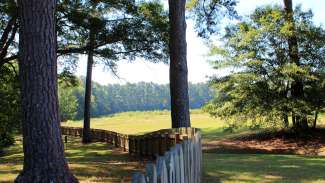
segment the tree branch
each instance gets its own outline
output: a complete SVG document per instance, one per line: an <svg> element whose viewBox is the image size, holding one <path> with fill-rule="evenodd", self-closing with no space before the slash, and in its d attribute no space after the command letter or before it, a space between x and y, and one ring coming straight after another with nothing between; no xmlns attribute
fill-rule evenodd
<svg viewBox="0 0 325 183"><path fill-rule="evenodd" d="M17 17L15 16L11 18L8 23L0 39L0 52L3 52L3 49L5 45L7 42L9 35L13 28L16 23L16 21Z"/></svg>

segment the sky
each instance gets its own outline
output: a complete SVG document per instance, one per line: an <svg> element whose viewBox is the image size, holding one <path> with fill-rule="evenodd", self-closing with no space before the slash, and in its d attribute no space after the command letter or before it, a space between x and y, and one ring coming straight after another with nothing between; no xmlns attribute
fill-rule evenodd
<svg viewBox="0 0 325 183"><path fill-rule="evenodd" d="M104 69L102 65L95 65L93 72L93 81L97 82L104 85L113 83L124 84L128 82L132 83L143 82L152 82L162 84L169 83L169 65L161 63L155 64L139 58L131 63L126 60L120 61L118 63L118 78L109 71ZM206 53L207 55L209 49L201 38L199 38L194 30L194 22L190 20L187 20L187 50L188 72L188 76L189 82L196 83L208 81L210 76L221 76L227 74L227 70L214 70L211 65L207 60ZM302 5L303 10L311 9L314 14L314 22L317 24L325 25L325 14L324 10L325 4L325 0L293 0L294 6L300 4ZM239 0L239 4L237 6L238 13L243 16L248 15L257 7L269 4L282 4L283 0ZM80 56L79 63L76 74L79 76L85 76L86 72L86 65L87 61L86 56Z"/></svg>

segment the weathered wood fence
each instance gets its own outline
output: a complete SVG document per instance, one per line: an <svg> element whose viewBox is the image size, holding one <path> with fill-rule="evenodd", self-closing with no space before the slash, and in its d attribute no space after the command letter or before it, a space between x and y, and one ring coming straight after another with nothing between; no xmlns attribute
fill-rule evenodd
<svg viewBox="0 0 325 183"><path fill-rule="evenodd" d="M121 148L125 151L130 153L130 154L142 157L151 157L155 158L164 154L177 144L179 144L184 141L192 139L198 135L199 130L195 128L179 128L177 129L165 129L149 133L142 135L127 135L114 132L106 130L98 129L91 129L91 135L93 140L96 141L105 142L119 148ZM61 131L63 135L71 136L82 137L82 128L74 127L69 127L61 126Z"/></svg>
<svg viewBox="0 0 325 183"><path fill-rule="evenodd" d="M148 158L154 158L154 163L148 163L146 166L145 173L140 172L136 173L132 176L132 182L135 183L201 183L202 167L202 159L201 134L199 130L194 128L180 128L178 129L166 129L153 132L143 135L135 136L137 135L127 135L105 130L97 129L91 129L91 134L94 141L106 142L116 147L121 148L132 155ZM82 135L82 128L70 127L61 126L62 135L81 137Z"/></svg>
<svg viewBox="0 0 325 183"><path fill-rule="evenodd" d="M165 152L163 156L159 156L154 163L147 163L145 173L140 172L133 174L132 179L132 183L200 183L202 178L202 159L201 136L200 131L196 131L191 138L184 138L180 144L177 144L168 151Z"/></svg>

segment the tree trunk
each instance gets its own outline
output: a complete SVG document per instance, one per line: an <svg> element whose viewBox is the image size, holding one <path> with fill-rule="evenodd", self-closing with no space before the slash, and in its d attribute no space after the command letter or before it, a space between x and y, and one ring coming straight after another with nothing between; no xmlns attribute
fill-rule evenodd
<svg viewBox="0 0 325 183"><path fill-rule="evenodd" d="M84 120L83 133L82 142L85 143L90 143L92 139L91 136L90 127L91 107L91 103L92 77L92 73L94 58L93 60L94 54L94 48L95 35L93 31L91 30L90 29L89 38L89 49L88 54L87 69L86 82L85 91L84 116Z"/></svg>
<svg viewBox="0 0 325 183"><path fill-rule="evenodd" d="M316 129L317 124L318 114L319 113L317 109L315 112L315 117L313 123L313 129Z"/></svg>
<svg viewBox="0 0 325 183"><path fill-rule="evenodd" d="M170 29L170 86L171 104L172 128L186 127L190 127L189 103L188 88L188 80L187 57L186 29L185 14L185 6L186 0L169 0L169 7Z"/></svg>
<svg viewBox="0 0 325 183"><path fill-rule="evenodd" d="M296 125L296 119L295 114L296 113L292 112L292 124L294 128Z"/></svg>
<svg viewBox="0 0 325 183"><path fill-rule="evenodd" d="M20 72L23 120L22 126L23 128L23 140L24 160L23 169L14 182L32 182L36 183L41 182L78 182L70 172L68 166L64 153L64 148L61 136L58 108L57 83L57 69L56 46L55 16L56 0L18 0L20 23L19 66Z"/></svg>
<svg viewBox="0 0 325 183"><path fill-rule="evenodd" d="M292 63L294 63L298 66L300 66L300 61L298 47L298 43L297 38L294 33L288 38L289 55L291 64ZM294 19L293 14L292 0L284 0L284 8L286 16L286 21L292 24L291 31L295 32L295 23ZM304 97L303 82L299 79L297 78L292 84L291 91L292 89L292 96L297 99L302 98ZM303 110L301 113L297 114L294 115L295 120L295 124L294 128L304 130L308 128L308 123L306 114L303 113Z"/></svg>
<svg viewBox="0 0 325 183"><path fill-rule="evenodd" d="M283 119L284 127L287 128L289 127L289 123L288 114L286 113L284 114L283 115Z"/></svg>

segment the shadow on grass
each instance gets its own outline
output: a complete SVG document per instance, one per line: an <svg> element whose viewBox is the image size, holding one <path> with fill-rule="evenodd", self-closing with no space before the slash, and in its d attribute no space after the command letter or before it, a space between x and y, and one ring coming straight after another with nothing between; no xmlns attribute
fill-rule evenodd
<svg viewBox="0 0 325 183"><path fill-rule="evenodd" d="M231 139L247 135L261 131L263 130L251 130L247 128L243 128L236 130L233 132L228 132L226 131L222 128L205 128L203 129L202 130L203 140L206 141L212 141L218 140Z"/></svg>
<svg viewBox="0 0 325 183"><path fill-rule="evenodd" d="M226 154L204 153L204 160L205 176L204 182L276 182L293 182L297 183L304 182L325 182L325 158L319 157L311 157L292 155L276 155L254 154Z"/></svg>
<svg viewBox="0 0 325 183"><path fill-rule="evenodd" d="M127 154L122 152L118 149L113 149L110 145L103 143L93 143L85 145L81 144L78 138L69 137L69 141L66 145L66 155L68 159L70 167L72 171L81 181L92 182L130 182L130 177L134 171L137 171L143 169L144 164L134 159Z"/></svg>
<svg viewBox="0 0 325 183"><path fill-rule="evenodd" d="M103 143L93 143L85 145L81 143L81 139L72 137L68 137L68 142L65 146L66 152L66 156L68 160L71 171L78 178L80 182L130 182L130 177L134 171L143 170L144 163L140 162L127 154L118 149L113 149L110 145ZM12 182L21 170L23 162L23 155L21 141L18 140L15 145L5 149L4 153L0 157L0 182Z"/></svg>

